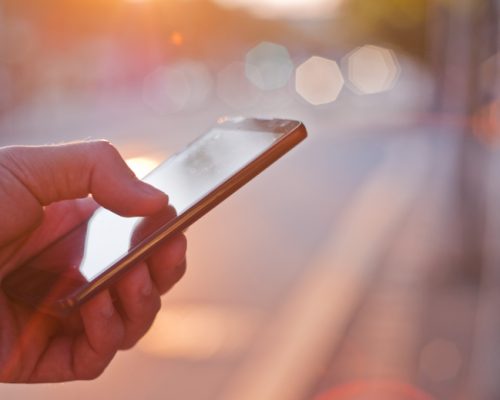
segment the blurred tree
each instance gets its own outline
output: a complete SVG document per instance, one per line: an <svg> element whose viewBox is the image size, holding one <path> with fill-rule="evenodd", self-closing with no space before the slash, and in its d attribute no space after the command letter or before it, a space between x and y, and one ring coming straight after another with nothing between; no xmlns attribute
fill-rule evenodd
<svg viewBox="0 0 500 400"><path fill-rule="evenodd" d="M360 44L364 44L368 41L374 42L387 43L413 56L423 59L426 55L426 25L428 17L428 8L430 0L346 0L341 10L352 40Z"/></svg>
<svg viewBox="0 0 500 400"><path fill-rule="evenodd" d="M490 6L491 0L376 0L346 0L341 9L351 40L360 44L364 44L368 41L389 44L402 51L423 61L430 61L430 43L438 41L445 44L455 34L454 29L460 29L449 25L450 15L461 15L463 20L476 20Z"/></svg>

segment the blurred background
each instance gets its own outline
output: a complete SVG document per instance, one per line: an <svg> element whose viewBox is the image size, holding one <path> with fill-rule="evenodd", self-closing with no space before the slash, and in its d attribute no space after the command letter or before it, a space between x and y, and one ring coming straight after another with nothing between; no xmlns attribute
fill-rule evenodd
<svg viewBox="0 0 500 400"><path fill-rule="evenodd" d="M120 354L102 376L95 381L48 385L0 385L1 399L83 399L362 400L500 399L500 156L499 141L500 85L500 1L496 0L26 0L0 0L0 145L43 144L102 137L111 140L140 176L207 129L220 117L236 115L298 119L306 123L309 139L189 229L188 274L165 299L154 327L135 349Z"/></svg>

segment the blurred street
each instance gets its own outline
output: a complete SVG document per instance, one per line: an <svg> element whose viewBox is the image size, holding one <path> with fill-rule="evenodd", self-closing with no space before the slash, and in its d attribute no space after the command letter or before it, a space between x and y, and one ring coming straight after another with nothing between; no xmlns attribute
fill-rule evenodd
<svg viewBox="0 0 500 400"><path fill-rule="evenodd" d="M422 61L417 38L409 42L418 50L402 48L403 36L392 44L385 40L354 43L342 36L342 15L332 11L333 19L266 19L229 7L241 20L241 31L254 33L236 36L214 57L207 56L204 44L189 43L191 32L152 29L146 35L165 37L181 49L160 57L154 45L127 58L124 44L121 61L138 68L114 81L113 57L107 58L105 49L119 50L111 34L99 32L69 55L50 49L58 60L31 55L47 68L37 84L30 82L0 105L0 146L50 144L90 138L108 138L141 175L211 127L221 116L236 115L303 120L309 134L308 139L188 229L188 275L167 295L153 328L133 350L121 353L97 381L44 385L0 385L0 399L103 399L348 400L494 400L500 398L500 384L496 376L500 363L500 211L500 154L498 148L498 90L499 53L489 54L481 69L493 68L489 97L470 112L459 113L447 86L430 61ZM205 10L227 12L225 2L211 3ZM271 26L259 36L251 26ZM28 23L31 13L18 11ZM225 32L210 31L210 40ZM182 2L173 2L171 8L182 9ZM181 23L190 25L185 12ZM207 25L220 21L207 17ZM8 6L2 15L9 21ZM191 11L194 2L185 2Z"/></svg>

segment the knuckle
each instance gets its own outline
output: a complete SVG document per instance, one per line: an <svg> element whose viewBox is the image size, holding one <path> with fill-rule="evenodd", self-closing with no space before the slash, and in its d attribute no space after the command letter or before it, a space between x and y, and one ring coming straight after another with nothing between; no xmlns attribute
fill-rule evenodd
<svg viewBox="0 0 500 400"><path fill-rule="evenodd" d="M2 161L8 161L12 156L15 151L15 148L11 146L9 147L4 147L0 148L0 158Z"/></svg>
<svg viewBox="0 0 500 400"><path fill-rule="evenodd" d="M88 142L94 155L98 157L108 157L112 158L119 157L119 153L117 149L107 140L102 139L90 142Z"/></svg>
<svg viewBox="0 0 500 400"><path fill-rule="evenodd" d="M23 172L24 168L22 168L22 157L21 153L23 148L16 146L11 146L9 147L0 148L0 165L8 170L16 176Z"/></svg>
<svg viewBox="0 0 500 400"><path fill-rule="evenodd" d="M8 147L4 147L0 148L0 155L1 157L5 157L7 158L12 156L16 154L20 151L20 147L18 146L6 146Z"/></svg>

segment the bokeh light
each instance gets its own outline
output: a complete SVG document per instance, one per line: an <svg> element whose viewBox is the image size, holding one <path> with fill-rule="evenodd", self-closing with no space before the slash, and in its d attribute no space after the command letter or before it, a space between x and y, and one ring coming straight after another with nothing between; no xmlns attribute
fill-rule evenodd
<svg viewBox="0 0 500 400"><path fill-rule="evenodd" d="M383 92L392 89L398 80L401 70L399 63L394 52L388 49L371 45L366 45L352 51L344 59L347 65L348 74L348 78L354 89L362 94L373 94Z"/></svg>
<svg viewBox="0 0 500 400"><path fill-rule="evenodd" d="M56 143L104 136L117 145L137 177L144 177L159 161L180 149L224 114L303 120L312 136L255 183L189 228L189 260L193 269L166 297L156 322L134 350L120 355L97 382L62 385L1 385L0 399L30 398L59 400L74 396L131 400L138 398L219 399L232 388L230 399L265 399L251 393L270 392L268 399L315 398L322 392L321 400L423 400L459 397L469 399L500 398L500 385L495 376L495 286L492 279L485 287L479 277L495 276L498 191L494 177L500 173L500 61L495 0L466 0L473 7L465 12L457 1L382 0L202 0L32 1L4 0L0 5L0 138L2 145ZM391 205L422 184L414 175L429 177L425 192L405 211ZM317 290L321 282L343 281L344 297L331 290ZM488 206L478 211L476 201L457 201L457 192L476 199L477 187ZM370 228L394 223L384 236ZM359 203L366 212L350 214L351 206ZM347 243L348 233L366 238ZM324 280L323 271L333 271L337 276ZM473 273L462 273L473 258ZM369 270L358 268L366 257ZM298 315L313 318L301 324ZM239 232L234 241L226 232ZM371 189L383 185L373 198ZM341 323L325 325L323 318ZM308 275L319 278L309 285ZM472 129L481 142L469 136ZM358 244L370 243L364 251Z"/></svg>
<svg viewBox="0 0 500 400"><path fill-rule="evenodd" d="M247 77L254 85L263 90L271 90L281 88L287 85L294 69L294 65L290 57L288 50L283 46L268 42L262 42L247 53L245 61L245 72Z"/></svg>
<svg viewBox="0 0 500 400"><path fill-rule="evenodd" d="M320 105L329 103L336 100L344 84L344 79L338 65L335 61L320 57L314 56L309 59L298 67L296 71L296 75L295 84L296 90L305 100L314 105Z"/></svg>
<svg viewBox="0 0 500 400"><path fill-rule="evenodd" d="M208 98L213 89L213 79L211 73L204 64L189 60L184 60L170 65L166 65L158 68L145 79L143 89L143 97L144 101L151 109L160 114L175 113L184 110L193 110L203 105Z"/></svg>
<svg viewBox="0 0 500 400"><path fill-rule="evenodd" d="M174 31L170 36L170 41L173 45L177 46L181 46L184 42L184 37L180 32Z"/></svg>
<svg viewBox="0 0 500 400"><path fill-rule="evenodd" d="M452 342L441 339L435 339L426 345L421 352L419 366L423 374L430 379L437 382L452 379L458 374L462 364L462 357L456 345Z"/></svg>
<svg viewBox="0 0 500 400"><path fill-rule="evenodd" d="M214 356L226 356L231 355L241 350L247 345L256 324L256 319L253 313L242 310L224 308L208 305L184 305L170 306L160 311L151 329L138 345L143 352L156 356L192 360L208 359Z"/></svg>
<svg viewBox="0 0 500 400"><path fill-rule="evenodd" d="M217 81L217 93L220 99L224 101L226 104L235 109L243 109L251 107L257 104L263 93L259 89L249 82L246 77L247 71L254 70L249 73L252 74L258 75L256 67L239 62L233 62L218 72Z"/></svg>

